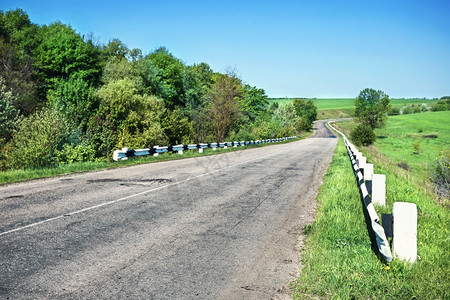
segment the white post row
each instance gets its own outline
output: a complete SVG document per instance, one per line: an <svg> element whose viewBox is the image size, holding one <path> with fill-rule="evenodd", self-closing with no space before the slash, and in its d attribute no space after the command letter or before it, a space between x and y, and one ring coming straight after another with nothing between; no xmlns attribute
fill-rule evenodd
<svg viewBox="0 0 450 300"><path fill-rule="evenodd" d="M415 203L395 202L393 206L393 248L394 256L398 257L399 259L408 261L413 264L417 258L417 207Z"/></svg>

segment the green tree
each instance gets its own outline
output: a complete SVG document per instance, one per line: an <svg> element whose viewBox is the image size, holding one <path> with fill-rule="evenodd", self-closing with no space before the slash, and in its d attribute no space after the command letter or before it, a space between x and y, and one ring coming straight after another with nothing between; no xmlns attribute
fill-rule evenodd
<svg viewBox="0 0 450 300"><path fill-rule="evenodd" d="M268 97L264 91L266 90L251 86L247 84L243 86L245 91L244 96L241 102L241 107L244 117L247 119L246 122L253 123L257 118L263 114L267 114L269 105Z"/></svg>
<svg viewBox="0 0 450 300"><path fill-rule="evenodd" d="M355 101L355 115L358 119L360 123L365 124L369 126L373 129L382 127L385 125L387 117L387 113L390 107L390 103L389 96L380 90L377 91L373 89L367 88L360 92L358 96Z"/></svg>
<svg viewBox="0 0 450 300"><path fill-rule="evenodd" d="M8 91L6 87L3 83L3 80L0 76L0 150L2 145L10 140L18 125L20 118L19 110L13 105L14 97L11 91Z"/></svg>
<svg viewBox="0 0 450 300"><path fill-rule="evenodd" d="M3 79L3 83L14 95L14 105L20 109L23 114L28 115L35 109L38 104L37 95L37 86L32 77L33 75L33 54L35 50L40 42L39 29L37 25L31 23L27 14L19 9L15 9L4 13L0 10L0 75Z"/></svg>
<svg viewBox="0 0 450 300"><path fill-rule="evenodd" d="M146 93L153 94L163 99L167 108L174 109L178 106L183 108L185 104L183 84L184 64L170 53L166 48L163 47L156 50L145 58L145 60L143 69L144 81L147 87Z"/></svg>
<svg viewBox="0 0 450 300"><path fill-rule="evenodd" d="M210 120L211 127L213 130L216 139L221 142L227 137L231 130L234 130L241 116L241 112L240 103L242 100L244 92L240 79L233 75L218 74L208 94L209 103L208 108L208 113Z"/></svg>
<svg viewBox="0 0 450 300"><path fill-rule="evenodd" d="M105 60L108 60L112 58L116 58L121 59L126 58L129 53L129 49L127 47L123 42L116 38L110 40L106 45L101 48L101 53Z"/></svg>
<svg viewBox="0 0 450 300"><path fill-rule="evenodd" d="M301 130L310 131L312 128L313 122L316 120L317 116L317 108L312 100L294 99L293 104L294 108L297 114L301 119L301 120L298 125L298 129Z"/></svg>
<svg viewBox="0 0 450 300"><path fill-rule="evenodd" d="M289 102L279 106L275 111L273 115L273 119L277 121L281 124L281 128L278 131L276 137L284 137L288 136L295 135L297 129L301 121L301 117L297 114L293 103Z"/></svg>
<svg viewBox="0 0 450 300"><path fill-rule="evenodd" d="M54 89L59 79L67 80L76 73L78 77L97 86L100 78L100 51L90 42L86 43L79 34L78 34L69 26L57 22L47 26L43 26L41 30L42 32L42 42L37 49L36 60L36 68L37 74L45 84L45 90Z"/></svg>
<svg viewBox="0 0 450 300"><path fill-rule="evenodd" d="M84 80L76 76L70 76L69 80L59 80L56 85L56 90L50 94L49 98L54 108L69 121L71 127L75 128L78 127L83 133L85 130L90 116L95 113L95 111L98 107L99 101L95 89Z"/></svg>

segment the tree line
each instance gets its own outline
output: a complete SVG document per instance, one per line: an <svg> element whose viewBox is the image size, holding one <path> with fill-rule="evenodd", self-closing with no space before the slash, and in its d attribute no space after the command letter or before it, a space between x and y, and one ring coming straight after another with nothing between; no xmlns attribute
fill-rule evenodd
<svg viewBox="0 0 450 300"><path fill-rule="evenodd" d="M69 25L57 22L42 26L32 23L27 13L20 9L0 12L0 170L19 168L36 168L80 161L110 160L114 150L124 147L137 148L183 143L222 142L227 139L236 140L262 139L289 136L311 129L317 114L317 109L311 100L296 99L293 103L282 105L270 105L264 89L249 85L233 72L222 73L213 71L206 62L188 65L163 46L145 55L140 49L129 49L120 39L113 39L104 45L95 41L92 35L80 35Z"/></svg>

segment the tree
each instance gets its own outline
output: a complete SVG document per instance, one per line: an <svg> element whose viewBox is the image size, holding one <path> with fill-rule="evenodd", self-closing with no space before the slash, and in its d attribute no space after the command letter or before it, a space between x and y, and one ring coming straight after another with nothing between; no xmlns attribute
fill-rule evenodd
<svg viewBox="0 0 450 300"><path fill-rule="evenodd" d="M144 82L147 87L146 93L153 94L163 99L167 108L174 109L178 106L185 107L183 83L183 75L185 67L183 63L172 55L166 48L163 47L158 49L146 57L143 70L144 78Z"/></svg>
<svg viewBox="0 0 450 300"><path fill-rule="evenodd" d="M16 9L4 13L0 11L0 75L3 79L3 83L13 93L15 106L20 109L23 114L28 115L32 112L38 104L36 83L32 79L33 72L32 68L33 62L33 54L40 41L37 25L31 23L26 13L20 9Z"/></svg>
<svg viewBox="0 0 450 300"><path fill-rule="evenodd" d="M56 90L50 94L50 101L54 108L69 121L71 127L78 127L83 132L85 131L89 117L94 113L98 106L98 98L93 87L89 86L87 82L76 76L72 76L67 80L59 80L56 86Z"/></svg>
<svg viewBox="0 0 450 300"><path fill-rule="evenodd" d="M360 92L358 96L355 101L355 115L358 119L360 123L365 124L369 126L373 129L382 127L385 125L387 117L387 113L390 107L390 103L389 96L380 90L377 91L373 89L367 88Z"/></svg>
<svg viewBox="0 0 450 300"><path fill-rule="evenodd" d="M9 92L6 87L3 83L3 80L0 76L0 147L4 143L9 141L13 133L16 129L19 123L20 119L19 114L19 110L13 105L14 97L10 90Z"/></svg>
<svg viewBox="0 0 450 300"><path fill-rule="evenodd" d="M241 102L241 107L244 115L248 120L248 122L253 123L257 117L267 112L268 112L269 101L264 89L260 89L247 84L243 86L245 91L244 97Z"/></svg>
<svg viewBox="0 0 450 300"><path fill-rule="evenodd" d="M244 93L241 81L234 75L230 75L218 74L213 85L210 90L208 97L210 102L209 105L209 111L210 123L213 130L218 141L223 142L230 132L234 127L239 119L241 110L239 105Z"/></svg>
<svg viewBox="0 0 450 300"><path fill-rule="evenodd" d="M293 102L293 105L298 116L301 117L301 120L298 127L299 130L303 130L308 131L312 129L312 125L315 120L316 120L317 116L317 108L312 100L295 99Z"/></svg>
<svg viewBox="0 0 450 300"><path fill-rule="evenodd" d="M100 51L91 43L86 43L79 34L78 34L69 26L58 22L41 28L43 39L37 50L36 61L37 74L45 84L45 90L54 89L56 84L59 79L67 80L76 73L84 80L95 85L99 82L100 76Z"/></svg>

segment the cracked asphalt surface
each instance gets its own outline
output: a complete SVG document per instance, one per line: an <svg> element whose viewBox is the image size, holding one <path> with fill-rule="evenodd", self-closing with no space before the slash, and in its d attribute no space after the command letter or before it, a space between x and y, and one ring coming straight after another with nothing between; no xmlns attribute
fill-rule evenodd
<svg viewBox="0 0 450 300"><path fill-rule="evenodd" d="M303 238L300 229L313 220L315 209L315 197L323 175L331 159L337 140L322 122L316 122L314 136L300 141L203 157L149 164L90 173L79 174L0 187L0 299L290 299L289 281L297 277L301 269L299 258Z"/></svg>

